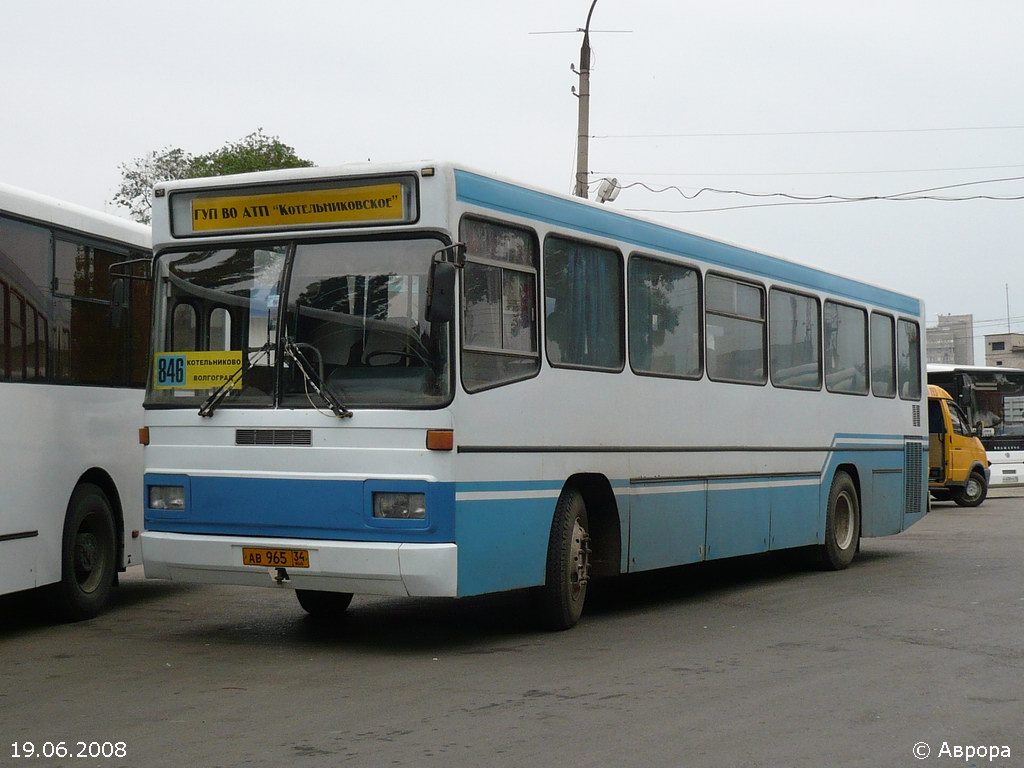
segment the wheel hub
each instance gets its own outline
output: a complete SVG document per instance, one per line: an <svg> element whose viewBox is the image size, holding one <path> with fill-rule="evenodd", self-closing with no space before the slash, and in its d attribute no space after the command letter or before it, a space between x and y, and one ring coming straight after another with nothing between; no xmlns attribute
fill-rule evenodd
<svg viewBox="0 0 1024 768"><path fill-rule="evenodd" d="M574 521L570 547L570 559L571 565L569 574L570 585L575 595L584 588L589 580L591 547L590 546L590 538L578 519Z"/></svg>

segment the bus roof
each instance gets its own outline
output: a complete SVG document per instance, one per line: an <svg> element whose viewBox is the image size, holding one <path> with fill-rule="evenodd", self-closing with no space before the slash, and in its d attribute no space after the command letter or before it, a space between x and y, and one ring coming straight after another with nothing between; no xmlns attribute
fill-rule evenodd
<svg viewBox="0 0 1024 768"><path fill-rule="evenodd" d="M489 208L494 211L542 221L598 236L626 241L634 245L686 255L729 269L733 269L896 310L915 317L923 317L923 302L912 296L796 261L686 230L631 213L613 209L595 202L537 187L450 161L413 161L398 163L362 163L268 171L228 176L161 182L156 188L159 197L176 191L277 184L287 181L321 181L332 177L418 173L428 168L436 175L448 175L455 180L457 199Z"/></svg>
<svg viewBox="0 0 1024 768"><path fill-rule="evenodd" d="M148 250L151 246L151 232L149 227L123 218L9 185L0 183L0 211L9 213L20 219L70 230L89 236L124 243Z"/></svg>
<svg viewBox="0 0 1024 768"><path fill-rule="evenodd" d="M1017 368L998 366L975 366L952 364L944 364L928 363L926 367L927 373L992 373L1013 374L1015 373L1024 374L1024 368Z"/></svg>

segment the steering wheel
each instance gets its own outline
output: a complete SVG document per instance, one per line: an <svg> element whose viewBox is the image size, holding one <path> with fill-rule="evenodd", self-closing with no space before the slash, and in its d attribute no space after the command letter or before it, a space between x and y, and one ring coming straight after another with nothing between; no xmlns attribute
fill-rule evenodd
<svg viewBox="0 0 1024 768"><path fill-rule="evenodd" d="M409 361L417 361L429 367L432 365L430 361L418 353L401 350L375 350L365 354L365 361L367 365L371 365L371 360L376 357L387 356L397 357Z"/></svg>

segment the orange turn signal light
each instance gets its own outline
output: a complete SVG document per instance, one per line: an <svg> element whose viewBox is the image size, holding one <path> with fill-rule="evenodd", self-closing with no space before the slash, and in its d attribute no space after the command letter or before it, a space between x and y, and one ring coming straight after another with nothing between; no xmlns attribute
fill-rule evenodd
<svg viewBox="0 0 1024 768"><path fill-rule="evenodd" d="M138 430L139 443L144 446L148 446L150 443L150 433L148 427L143 427Z"/></svg>
<svg viewBox="0 0 1024 768"><path fill-rule="evenodd" d="M426 431L426 446L428 450L443 451L449 451L453 450L454 442L454 435L453 430L443 429L435 429Z"/></svg>

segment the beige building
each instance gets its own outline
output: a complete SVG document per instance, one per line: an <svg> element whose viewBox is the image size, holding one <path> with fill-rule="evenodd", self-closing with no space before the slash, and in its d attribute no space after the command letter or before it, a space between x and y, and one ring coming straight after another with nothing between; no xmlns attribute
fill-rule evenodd
<svg viewBox="0 0 1024 768"><path fill-rule="evenodd" d="M1024 334L1020 333L1003 333L985 335L985 346L986 366L999 366L1017 368L1024 368Z"/></svg>
<svg viewBox="0 0 1024 768"><path fill-rule="evenodd" d="M943 315L939 314L937 326L927 328L927 363L974 365L973 324L973 315Z"/></svg>

